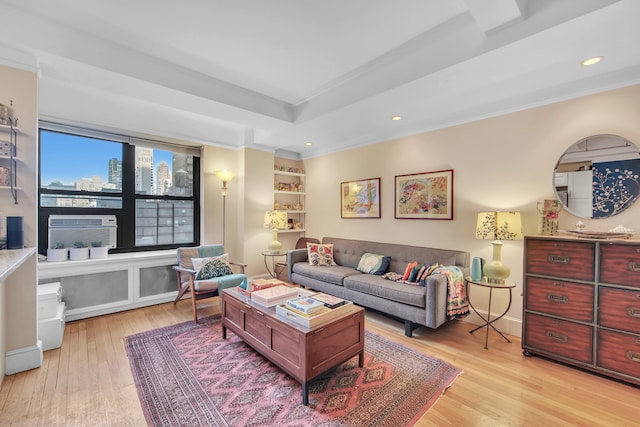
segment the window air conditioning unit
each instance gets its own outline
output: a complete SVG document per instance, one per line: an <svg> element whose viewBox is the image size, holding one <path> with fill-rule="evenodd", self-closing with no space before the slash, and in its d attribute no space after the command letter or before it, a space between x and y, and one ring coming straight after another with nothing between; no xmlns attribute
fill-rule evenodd
<svg viewBox="0 0 640 427"><path fill-rule="evenodd" d="M48 244L49 248L55 248L56 244L60 243L68 248L73 247L74 243L80 241L89 246L94 242L101 242L101 246L107 246L110 248L115 248L117 244L117 220L115 215L50 215L48 221Z"/></svg>

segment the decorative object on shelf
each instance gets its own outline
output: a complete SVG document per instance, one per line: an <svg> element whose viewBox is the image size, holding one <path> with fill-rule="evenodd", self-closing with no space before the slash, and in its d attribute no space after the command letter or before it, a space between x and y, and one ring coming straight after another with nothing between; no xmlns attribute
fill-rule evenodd
<svg viewBox="0 0 640 427"><path fill-rule="evenodd" d="M2 166L0 166L0 186L7 186L7 187L11 185L11 173L10 169Z"/></svg>
<svg viewBox="0 0 640 427"><path fill-rule="evenodd" d="M92 259L102 259L107 258L108 254L108 251L109 247L107 246L103 246L101 241L97 241L95 242L91 242L91 245L89 251L89 257Z"/></svg>
<svg viewBox="0 0 640 427"><path fill-rule="evenodd" d="M277 234L279 229L288 229L288 222L287 213L283 211L266 211L264 218L264 227L272 229L272 240L268 246L269 251L274 252L279 252L282 248L282 244L278 240Z"/></svg>
<svg viewBox="0 0 640 427"><path fill-rule="evenodd" d="M10 141L0 140L0 156L3 156L10 157L15 155L14 148L13 150L13 145Z"/></svg>
<svg viewBox="0 0 640 427"><path fill-rule="evenodd" d="M222 243L224 248L226 243L225 239L226 221L226 198L228 190L227 183L236 175L232 172L224 169L214 171L214 173L218 179L220 179L223 185L221 189L221 194L223 198L222 233Z"/></svg>
<svg viewBox="0 0 640 427"><path fill-rule="evenodd" d="M89 258L89 248L84 242L80 241L75 241L72 247L69 251L69 256L70 260L83 260Z"/></svg>
<svg viewBox="0 0 640 427"><path fill-rule="evenodd" d="M558 219L559 213L563 208L562 204L559 200L547 199L537 203L537 209L540 215L538 225L538 233L544 235L558 235Z"/></svg>
<svg viewBox="0 0 640 427"><path fill-rule="evenodd" d="M580 231L578 232L584 231L586 226L584 222L582 221L578 221L575 225L575 231Z"/></svg>
<svg viewBox="0 0 640 427"><path fill-rule="evenodd" d="M340 183L341 213L341 218L381 218L380 197L380 178L373 178L363 180L344 182Z"/></svg>
<svg viewBox="0 0 640 427"><path fill-rule="evenodd" d="M395 218L402 219L436 219L453 220L453 170L443 170L439 171L395 176Z"/></svg>
<svg viewBox="0 0 640 427"><path fill-rule="evenodd" d="M510 273L510 268L503 264L501 260L501 252L503 244L501 240L518 240L523 238L521 228L521 216L519 212L508 212L497 211L493 212L480 212L477 218L476 235L476 239L496 239L492 242L493 248L493 253L492 260L484 265L483 270L483 274L490 283L504 284Z"/></svg>
<svg viewBox="0 0 640 427"><path fill-rule="evenodd" d="M9 125L11 124L10 120L10 111L8 106L1 104L0 105L0 125Z"/></svg>

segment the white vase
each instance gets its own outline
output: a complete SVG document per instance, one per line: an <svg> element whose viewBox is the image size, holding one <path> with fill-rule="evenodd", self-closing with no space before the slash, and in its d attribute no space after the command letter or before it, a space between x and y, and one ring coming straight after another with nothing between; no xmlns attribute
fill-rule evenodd
<svg viewBox="0 0 640 427"><path fill-rule="evenodd" d="M91 247L89 251L89 257L92 259L100 259L107 258L109 246L102 246L100 247Z"/></svg>
<svg viewBox="0 0 640 427"><path fill-rule="evenodd" d="M88 246L83 248L70 248L69 251L69 256L70 260L81 260L88 259L89 255L89 250Z"/></svg>
<svg viewBox="0 0 640 427"><path fill-rule="evenodd" d="M55 262L66 261L68 258L68 249L66 248L61 248L59 249L47 249L47 261L51 262Z"/></svg>
<svg viewBox="0 0 640 427"><path fill-rule="evenodd" d="M272 238L273 240L269 243L268 248L270 252L277 252L281 251L283 246L282 245L277 239L278 239L277 234L278 233L277 229L273 229L272 232Z"/></svg>
<svg viewBox="0 0 640 427"><path fill-rule="evenodd" d="M510 274L510 268L502 264L501 257L501 251L503 243L499 241L492 242L493 248L493 257L491 261L484 266L483 272L487 279L490 283L505 284Z"/></svg>

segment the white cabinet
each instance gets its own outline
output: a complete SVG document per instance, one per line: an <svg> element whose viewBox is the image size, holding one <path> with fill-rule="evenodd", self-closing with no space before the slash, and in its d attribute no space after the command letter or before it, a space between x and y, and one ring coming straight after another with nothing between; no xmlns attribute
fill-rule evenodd
<svg viewBox="0 0 640 427"><path fill-rule="evenodd" d="M305 230L305 218L306 210L305 205L306 199L304 170L299 167L290 167L276 164L274 172L274 210L283 211L287 213L289 224L289 229L285 230L279 230L278 233L296 233L303 236Z"/></svg>

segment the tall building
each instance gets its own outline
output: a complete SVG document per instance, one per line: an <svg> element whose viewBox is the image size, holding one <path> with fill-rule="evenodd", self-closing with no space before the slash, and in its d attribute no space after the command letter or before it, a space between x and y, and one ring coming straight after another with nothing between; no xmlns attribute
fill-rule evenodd
<svg viewBox="0 0 640 427"><path fill-rule="evenodd" d="M115 158L111 158L108 163L108 182L115 185L115 189L122 190L122 160Z"/></svg>
<svg viewBox="0 0 640 427"><path fill-rule="evenodd" d="M172 178L170 172L169 165L165 161L161 161L158 165L156 169L156 189L155 194L161 195L168 194L170 190Z"/></svg>
<svg viewBox="0 0 640 427"><path fill-rule="evenodd" d="M191 196L193 185L193 156L178 153L174 153L172 160L173 181L172 184L172 195L183 196Z"/></svg>
<svg viewBox="0 0 640 427"><path fill-rule="evenodd" d="M154 183L153 178L153 150L149 148L135 147L135 162L136 166L135 179L135 186L137 194L153 194Z"/></svg>

